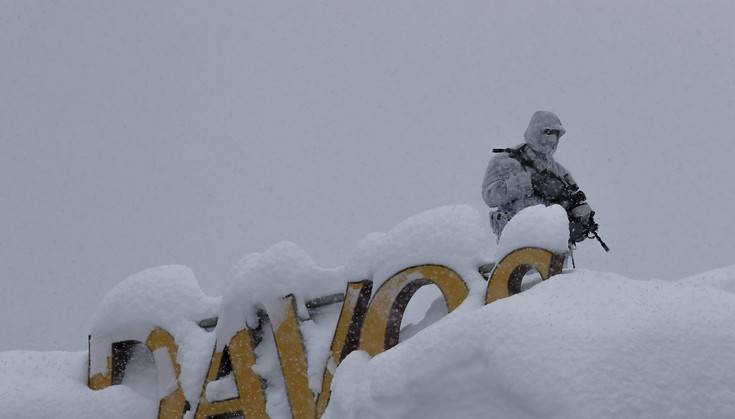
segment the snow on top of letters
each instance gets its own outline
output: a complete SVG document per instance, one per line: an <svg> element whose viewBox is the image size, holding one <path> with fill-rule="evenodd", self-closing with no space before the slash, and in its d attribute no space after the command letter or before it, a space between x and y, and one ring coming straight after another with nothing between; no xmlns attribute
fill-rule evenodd
<svg viewBox="0 0 735 419"><path fill-rule="evenodd" d="M330 269L319 267L302 248L291 242L278 243L263 253L250 254L244 257L237 266L235 275L223 299L217 331L218 350L222 348L237 331L242 329L246 323L252 327L257 325L257 307L265 309L274 325L280 324L282 298L290 293L295 296L300 317L306 317L305 302L310 299L334 293L342 293L348 282L370 279L374 281L374 290L390 276L407 267L424 264L441 264L453 269L468 282L482 281L476 269L488 260L494 245L487 223L474 208L464 205L454 205L429 210L408 218L386 233L371 233L360 241L344 266Z"/></svg>
<svg viewBox="0 0 735 419"><path fill-rule="evenodd" d="M215 316L220 299L208 296L202 292L193 272L187 266L171 265L151 268L128 277L113 288L100 302L92 320L90 348L95 355L90 360L90 371L92 375L105 372L107 367L106 358L110 352L110 343L117 341L132 340L145 343L150 332L157 327L164 329L173 336L178 347L179 362L187 364L188 368L183 369L179 379L187 398L195 403L201 376L205 375L214 340L207 332L198 326L198 321Z"/></svg>
<svg viewBox="0 0 735 419"><path fill-rule="evenodd" d="M216 315L219 299L204 294L192 271L188 267L177 265L155 267L144 270L125 279L108 292L99 304L92 321L92 335L115 337L122 334L129 339L134 338L144 342L152 327L160 327L173 334L184 323L196 324L199 320Z"/></svg>
<svg viewBox="0 0 735 419"><path fill-rule="evenodd" d="M451 205L437 208L423 212L408 218L386 233L371 233L359 242L357 248L350 256L343 272L352 280L369 279L374 280L374 290L381 283L400 270L408 267L425 264L442 264L454 270L468 281L481 279L477 270L479 266L489 261L495 248L494 237L490 231L487 221L478 211L468 205Z"/></svg>
<svg viewBox="0 0 735 419"><path fill-rule="evenodd" d="M292 293L295 298L300 317L306 317L305 302L309 299L343 291L344 283L340 280L336 269L320 268L302 248L292 242L279 242L263 253L248 254L238 263L234 277L226 292L221 305L217 330L218 349L222 349L235 333L247 325L254 327L258 325L257 308L264 308L275 328L281 322L282 299Z"/></svg>
<svg viewBox="0 0 735 419"><path fill-rule="evenodd" d="M444 319L372 359L365 352L354 352L336 369L327 419L418 417L434 418L517 417L537 418L656 417L665 412L672 417L729 417L735 406L735 398L727 386L732 372L723 366L735 364L735 352L724 350L735 346L735 337L728 326L735 322L735 296L707 283L706 278L731 278L732 266L676 281L628 279L614 274L578 269L549 279L521 293ZM153 417L158 406L157 395L141 395L125 385L91 392L85 384L86 353L43 353L19 351L0 353L0 404L9 417L32 417L119 418ZM207 359L184 361L185 371L198 362L209 363ZM276 348L263 348L272 354Z"/></svg>
<svg viewBox="0 0 735 419"><path fill-rule="evenodd" d="M507 224L502 233L496 253L496 260L499 260L512 251L524 247L539 247L555 252L564 253L568 252L569 230L569 224L566 211L559 205L546 206L542 205L535 205L524 209L517 213Z"/></svg>
<svg viewBox="0 0 735 419"><path fill-rule="evenodd" d="M667 411L677 416L726 416L735 406L731 393L720 391L729 371L721 366L734 364L733 354L721 348L735 346L734 335L721 325L733 324L735 267L728 267L676 281L637 281L606 273L577 270L553 277L517 295L483 306L477 295L444 319L406 339L392 349L371 359L362 351L351 354L336 371L328 417L399 417L474 417L492 415L504 417L639 417ZM344 289L345 282L372 278L377 286L393 274L411 265L441 263L459 272L473 289L485 289L476 267L517 247L534 246L565 252L568 228L562 208L538 206L524 210L506 227L505 236L497 250L483 216L468 206L441 207L409 218L386 233L372 233L361 241L344 267L323 269L294 243L279 243L261 254L247 255L240 263L230 288L223 301L204 295L190 269L180 266L157 267L135 274L115 287L101 302L92 324L93 342L96 335L144 340L151 327L161 327L173 334L179 346L178 361L183 367L180 381L194 412L216 337L197 326L196 321L219 314L218 335L239 330L254 314L253 307L264 307L276 323L282 296L293 292L303 307L304 300ZM107 407L130 404L135 409L111 415L115 417L142 417L155 410L158 403L120 386L94 393L85 386L85 354L40 354L20 352L0 354L0 401L5 400L14 415L63 416L79 411L78 405L88 406L95 416ZM328 340L334 325L333 315L328 322L313 319L302 323L312 388L320 388L313 375L320 372L328 355ZM272 338L267 333L258 349L257 373L269 379L269 412L274 418L286 404ZM171 390L171 372L158 377L161 394ZM231 391L232 383L225 380L210 387L216 399L219 390ZM51 379L24 374L30 368L49 371ZM29 393L51 401L27 404ZM106 360L92 360L92 371L99 371ZM693 392L691 382L705 383Z"/></svg>

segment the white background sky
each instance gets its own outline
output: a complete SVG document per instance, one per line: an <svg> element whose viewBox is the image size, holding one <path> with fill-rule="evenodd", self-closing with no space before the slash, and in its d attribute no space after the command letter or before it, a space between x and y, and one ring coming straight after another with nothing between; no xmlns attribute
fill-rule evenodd
<svg viewBox="0 0 735 419"><path fill-rule="evenodd" d="M191 266L206 293L219 295L230 278L232 265L245 253L261 251L280 240L296 241L323 266L341 265L357 241L371 231L384 231L412 214L446 204L466 203L485 213L479 188L491 148L518 144L532 112L544 108L557 112L568 130L557 155L587 193L612 252L606 255L595 242L585 242L576 255L579 266L617 272L631 277L677 279L699 271L734 264L735 96L735 6L733 2L545 1L395 1L191 2L2 1L0 8L0 349L84 349L89 322L98 300L120 280L149 266L176 263Z"/></svg>

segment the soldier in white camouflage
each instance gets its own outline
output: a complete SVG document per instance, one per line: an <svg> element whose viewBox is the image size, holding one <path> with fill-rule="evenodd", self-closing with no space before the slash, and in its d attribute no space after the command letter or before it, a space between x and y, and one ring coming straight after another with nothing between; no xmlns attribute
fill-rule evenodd
<svg viewBox="0 0 735 419"><path fill-rule="evenodd" d="M538 111L533 114L524 136L526 142L510 149L496 149L497 154L489 161L482 187L482 196L487 205L491 207L490 220L493 231L499 240L505 226L512 217L522 209L532 205L543 204L547 205L556 204L562 205L568 211L570 222L570 245L579 242L596 232L597 227L592 218L594 214L569 171L553 158L561 137L566 133L558 116L549 111Z"/></svg>

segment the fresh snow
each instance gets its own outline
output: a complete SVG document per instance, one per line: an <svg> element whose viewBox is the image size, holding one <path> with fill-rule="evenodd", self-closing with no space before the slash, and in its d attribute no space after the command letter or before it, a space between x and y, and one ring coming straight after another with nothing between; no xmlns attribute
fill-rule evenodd
<svg viewBox="0 0 735 419"><path fill-rule="evenodd" d="M517 213L507 224L504 229L496 253L496 259L499 260L504 256L514 250L525 247L538 247L560 253L568 253L569 225L566 210L558 204L546 207L542 204L525 208Z"/></svg>
<svg viewBox="0 0 735 419"><path fill-rule="evenodd" d="M356 249L349 257L344 270L344 277L352 281L371 278L374 282L374 289L393 274L407 267L424 264L442 264L454 270L468 281L474 278L478 279L477 267L492 260L495 247L494 239L487 222L487 216L467 205L457 205L437 208L418 214L403 221L387 233L372 233L359 242Z"/></svg>
<svg viewBox="0 0 735 419"><path fill-rule="evenodd" d="M208 402L212 403L220 400L224 400L234 398L238 396L234 374L231 372L218 380L210 382L206 387L206 397Z"/></svg>
<svg viewBox="0 0 735 419"><path fill-rule="evenodd" d="M236 274L226 292L220 309L217 333L218 349L222 348L237 331L242 329L245 320L251 328L257 325L256 308L264 308L274 325L280 324L281 300L284 295L293 294L296 298L299 318L307 318L305 303L308 299L344 291L347 282L368 279L374 280L374 290L384 281L403 268L430 263L443 264L455 270L467 280L480 280L476 267L491 260L494 247L486 221L471 206L457 205L437 208L408 218L386 233L371 233L359 242L344 266L333 268L320 268L303 249L291 242L277 243L265 252L247 255L238 263Z"/></svg>
<svg viewBox="0 0 735 419"><path fill-rule="evenodd" d="M133 275L114 287L101 301L92 321L90 346L104 349L92 352L99 355L90 360L91 374L104 373L106 369L106 360L111 342L123 340L135 340L145 344L150 331L159 326L173 335L179 348L177 363L188 366L183 368L179 380L187 398L193 406L197 405L202 384L201 379L206 374L214 343L214 337L198 326L197 321L216 316L221 299L208 296L202 292L194 274L188 267L172 265L152 268ZM175 389L173 366L168 363L158 363L158 391L164 393ZM154 355L160 359L169 356L163 352Z"/></svg>
<svg viewBox="0 0 735 419"><path fill-rule="evenodd" d="M735 388L732 384L732 374L735 367L735 334L731 331L735 320L735 295L710 288L684 282L630 280L613 274L579 270L557 276L522 293L471 312L450 315L394 348L371 359L363 352L352 353L337 369L327 419L373 418L468 418L491 417L522 418L735 418ZM735 270L729 270L730 280L735 279Z"/></svg>
<svg viewBox="0 0 735 419"><path fill-rule="evenodd" d="M699 281L632 280L614 274L578 270L561 274L522 293L480 308L451 314L372 360L363 352L352 353L338 368L327 418L474 418L478 417L559 418L695 417L726 418L735 416L735 389L730 383L735 362L735 337L731 326L735 320L735 295ZM8 417L140 418L155 417L157 403L122 385L95 392L86 387L86 353L53 352L0 352L0 403ZM277 383L277 361L271 339L258 347L258 372L269 379L269 412L275 417L289 417L282 381ZM735 266L721 271L723 277L735 282Z"/></svg>
<svg viewBox="0 0 735 419"><path fill-rule="evenodd" d="M684 283L702 286L708 286L712 287L735 294L735 265L733 265L728 267L712 270L686 278L681 281Z"/></svg>
<svg viewBox="0 0 735 419"><path fill-rule="evenodd" d="M332 293L339 293L343 291L344 285L334 269L326 269L319 267L305 251L292 242L281 242L269 248L266 252L247 255L238 264L236 274L226 292L219 313L219 320L216 332L218 350L221 350L238 331L243 329L245 322L251 327L256 327L258 323L256 312L257 308L264 308L272 322L276 327L281 321L282 298L290 294L295 295L299 317L304 318L308 317L305 301L309 299Z"/></svg>
<svg viewBox="0 0 735 419"><path fill-rule="evenodd" d="M164 266L143 271L121 282L101 301L92 321L93 347L122 339L144 341L153 326L167 329L179 344L178 362L183 366L180 382L194 411L215 344L221 348L238 329L256 323L256 308L264 308L273 324L280 322L280 299L287 294L295 294L307 356L310 388L319 391L340 304L309 311L304 303L312 298L343 291L347 282L371 278L377 287L395 273L407 267L429 263L444 264L460 274L471 289L466 302L450 314L431 286L418 291L408 306L398 346L372 359L362 352L352 353L336 371L328 418L353 418L597 417L735 417L735 394L729 380L735 364L735 338L730 327L735 319L735 265L680 280L633 280L612 274L581 270L570 271L534 286L524 283L524 292L486 306L482 303L486 284L476 267L499 258L517 247L536 246L565 252L569 226L561 208L540 206L524 209L507 225L503 240L496 245L487 225L486 216L467 206L440 207L411 217L385 233L373 233L360 241L343 267L320 268L303 249L290 242L279 243L264 252L243 257L223 298L205 296L191 270L182 266ZM159 397L174 389L173 368L163 350L150 354L137 349L122 384L98 392L86 388L87 353L0 352L0 405L7 417L155 418ZM273 418L289 418L289 407L272 334L267 327L257 348L255 372L267 381L267 411ZM231 375L209 384L205 396L210 402L231 397L237 391ZM198 320L219 316L218 328L209 333L197 325ZM104 371L105 359L91 359L93 373ZM151 374L154 358L159 366Z"/></svg>
<svg viewBox="0 0 735 419"><path fill-rule="evenodd" d="M159 401L142 396L126 385L116 385L102 391L92 391L87 386L87 354L82 352L48 352L10 351L0 353L0 418L65 419L132 419L155 418Z"/></svg>
<svg viewBox="0 0 735 419"><path fill-rule="evenodd" d="M135 274L121 282L108 293L99 304L92 321L92 334L96 336L108 336L112 338L122 336L144 341L152 327L161 327L174 334L179 329L204 318L215 316L219 305L219 298L210 297L203 293L193 272L185 266L172 265L151 268Z"/></svg>

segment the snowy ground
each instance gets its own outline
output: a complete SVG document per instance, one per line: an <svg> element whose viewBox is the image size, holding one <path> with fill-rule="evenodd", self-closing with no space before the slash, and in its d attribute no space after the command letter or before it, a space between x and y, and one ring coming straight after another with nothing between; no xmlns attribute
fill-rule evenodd
<svg viewBox="0 0 735 419"><path fill-rule="evenodd" d="M726 418L735 416L735 387L731 384L735 364L735 335L731 326L735 320L735 295L704 281L637 281L607 273L578 270L554 278L520 294L471 312L449 317L391 350L372 359L363 353L352 353L338 368L328 418L468 418L491 417L522 418L652 418L673 417ZM730 288L735 282L735 266L721 271Z"/></svg>
<svg viewBox="0 0 735 419"><path fill-rule="evenodd" d="M361 242L346 265L335 269L318 268L304 251L292 244L278 244L264 253L245 257L228 294L219 299L203 295L192 272L184 267L162 267L144 271L125 280L99 304L91 333L111 339L142 338L152 325L165 326L177 339L183 369L181 380L187 398L195 408L211 349L234 333L234 325L252 318L250 303L258 302L267 310L288 289L301 300L343 287L344 281L369 278L379 283L400 269L420 263L443 263L464 276L471 293L460 307L448 315L443 304L436 304L430 286L416 294L404 319L400 345L371 359L363 352L353 352L337 369L327 418L450 418L502 417L525 418L735 417L735 387L731 384L735 363L735 265L680 280L635 280L612 274L581 269L568 271L512 297L484 306L481 297L485 284L475 268L509 249L533 244L556 249L565 244L565 219L557 208L530 207L508 226L507 238L498 246L488 246L485 218L467 206L437 208L407 219L387 233L374 233ZM86 387L87 353L13 351L0 353L0 418L155 418L157 409L158 381L151 356L142 351L131 359L123 384L95 392ZM337 311L326 309L301 323L309 361L310 387L318 390ZM268 381L268 413L273 417L288 417L288 406L272 340L267 333L257 349L256 372ZM226 378L211 385L211 401L232 394L233 383ZM221 319L217 329L207 332L196 325L196 320L217 313Z"/></svg>
<svg viewBox="0 0 735 419"><path fill-rule="evenodd" d="M731 383L735 364L735 293L735 266L676 282L659 280L637 281L611 274L580 270L558 276L513 297L486 306L446 317L387 352L370 360L365 353L354 353L338 368L328 418L440 418L511 417L515 418L664 417L726 418L735 416L735 388ZM6 417L51 418L155 418L156 402L137 393L134 385L122 385L95 392L86 388L86 354L57 352L0 352L0 404Z"/></svg>
<svg viewBox="0 0 735 419"><path fill-rule="evenodd" d="M638 281L606 273L579 270L559 276L512 297L484 307L449 316L372 360L363 353L353 353L338 369L328 418L441 418L512 417L516 418L663 417L727 418L735 416L735 389L732 385L732 375L735 370L735 293L735 265L717 272L679 281ZM96 393L86 388L86 353L53 352L0 352L0 405L7 417L60 418L155 418L156 402L135 392L135 386L119 385Z"/></svg>
<svg viewBox="0 0 735 419"><path fill-rule="evenodd" d="M35 418L94 419L155 418L157 410L158 403L135 392L132 387L125 385L114 386L99 392L89 390L86 383L87 365L87 353L11 351L0 353L0 418Z"/></svg>

